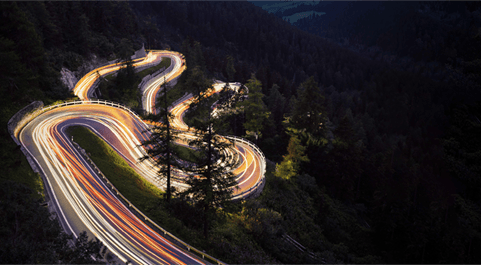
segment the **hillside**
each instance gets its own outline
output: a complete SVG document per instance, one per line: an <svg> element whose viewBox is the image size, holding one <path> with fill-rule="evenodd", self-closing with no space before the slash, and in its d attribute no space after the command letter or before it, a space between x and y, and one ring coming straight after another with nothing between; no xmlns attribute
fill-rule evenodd
<svg viewBox="0 0 481 265"><path fill-rule="evenodd" d="M147 48L178 50L186 55L187 67L197 65L204 67L209 77L245 83L254 77L260 81L264 104L270 113L261 130L259 140L252 137L270 160L267 184L262 196L239 205L223 216L219 215L212 227L215 236L207 247L211 254L229 263L479 263L481 258L475 250L481 248L481 204L478 162L480 148L478 138L480 110L479 41L479 5L466 3L455 10L447 3L426 4L422 12L411 5L400 6L377 3L345 3L317 4L315 11L327 14L301 19L293 25L283 19L293 8L270 14L249 2L151 2L134 1L130 2L33 2L1 3L3 11L1 16L2 80L1 89L6 96L1 99L3 124L20 108L37 99L49 102L71 96L60 82L58 74L63 66L74 71L94 55L106 59L116 58L122 43L129 43L127 50L138 48L144 43ZM14 174L30 174L17 171L22 155L15 147L4 127L2 131L2 162L7 171L2 179L14 179ZM246 117L239 114L227 118L231 133L239 136L250 135L245 126ZM185 226L195 230L197 225L187 209L180 204L170 212ZM298 250L288 237L302 245L306 251ZM308 11L301 4L296 12ZM21 31L23 38L19 38L15 31ZM179 87L189 80L185 76Z"/></svg>

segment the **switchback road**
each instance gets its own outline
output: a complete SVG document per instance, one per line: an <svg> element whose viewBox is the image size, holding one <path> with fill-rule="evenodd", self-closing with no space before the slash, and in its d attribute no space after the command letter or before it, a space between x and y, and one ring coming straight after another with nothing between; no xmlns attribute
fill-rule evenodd
<svg viewBox="0 0 481 265"><path fill-rule="evenodd" d="M140 163L139 158L146 154L140 143L149 137L147 131L148 125L130 110L115 104L91 100L92 86L100 75L105 75L118 70L121 66L117 63L95 69L82 78L77 84L74 91L82 101L51 107L28 123L17 136L22 144L36 161L47 179L46 187L50 189L53 195L52 202L57 210L58 217L67 232L77 235L82 231L88 231L89 235L99 238L108 249L124 262L128 261L139 264L197 264L206 262L187 251L176 246L151 229L114 195L111 187L106 186L97 173L74 146L65 131L69 126L78 125L87 127L102 138L128 162L139 174L158 187L165 188L162 180L158 177L154 165L148 160ZM261 151L254 145L240 138L230 138L236 143L234 149L230 151L236 160L237 167L232 169L237 178L239 189L234 193L234 198L246 197L257 191L264 178L265 166L265 159ZM144 89L143 104L146 111L154 111L153 104L164 78L167 82L179 76L185 68L182 56L178 53L167 51L151 51L146 57L135 61L134 66L139 67L156 64L163 57L170 57L172 64L165 72L152 82L149 88ZM172 110L176 115L177 129L185 129L182 116L190 99L188 98ZM181 187L186 187L180 179L172 184ZM187 132L184 137L192 137Z"/></svg>

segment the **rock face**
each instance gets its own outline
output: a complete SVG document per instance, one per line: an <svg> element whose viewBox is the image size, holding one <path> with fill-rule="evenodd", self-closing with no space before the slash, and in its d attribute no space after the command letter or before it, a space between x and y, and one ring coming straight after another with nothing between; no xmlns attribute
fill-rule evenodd
<svg viewBox="0 0 481 265"><path fill-rule="evenodd" d="M95 55L92 55L88 60L86 59L83 64L79 67L77 71L74 72L75 76L79 79L89 72L95 69L112 63L116 61L110 62L109 62L105 59L100 58Z"/></svg>
<svg viewBox="0 0 481 265"><path fill-rule="evenodd" d="M132 60L144 57L146 56L146 52L145 49L144 44L142 44L142 48L137 51L136 50L133 56L131 56L131 58Z"/></svg>
<svg viewBox="0 0 481 265"><path fill-rule="evenodd" d="M73 89L78 81L78 80L73 72L66 68L62 68L60 74L61 72L61 81L64 82L62 83L68 87L69 91Z"/></svg>
<svg viewBox="0 0 481 265"><path fill-rule="evenodd" d="M73 89L80 78L86 74L94 69L110 64L116 63L117 60L110 61L100 58L93 54L89 59L84 61L84 62L78 69L78 70L73 72L66 68L62 68L60 74L61 72L61 80L69 89L69 91ZM146 52L143 44L140 50L136 51L132 58L133 59L141 58L146 56ZM141 69L135 69L138 70L143 70Z"/></svg>
<svg viewBox="0 0 481 265"><path fill-rule="evenodd" d="M82 65L75 71L73 72L66 68L62 68L60 72L61 74L61 80L69 89L69 91L73 89L80 78L92 70L97 68L108 64L115 63L115 60L109 63L107 60L99 58L95 55L92 55L89 59L84 61Z"/></svg>

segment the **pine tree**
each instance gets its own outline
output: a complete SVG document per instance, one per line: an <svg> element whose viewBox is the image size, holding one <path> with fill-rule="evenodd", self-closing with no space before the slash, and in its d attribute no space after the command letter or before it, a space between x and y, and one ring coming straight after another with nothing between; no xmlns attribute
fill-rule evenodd
<svg viewBox="0 0 481 265"><path fill-rule="evenodd" d="M291 126L299 130L306 130L307 133L315 134L321 131L321 126L324 118L322 114L324 110L323 106L324 98L320 92L317 82L311 77L301 84L300 89L298 93L298 98L294 106L292 115L290 121Z"/></svg>
<svg viewBox="0 0 481 265"><path fill-rule="evenodd" d="M153 118L160 118L162 122L150 129L151 134L149 140L143 142L143 145L147 147L147 155L141 158L141 161L151 158L153 158L159 168L158 172L161 177L166 179L166 200L169 204L172 195L171 178L173 168L178 169L182 168L178 161L178 157L174 147L175 142L178 138L178 131L172 129L171 124L174 117L172 113L169 112L169 107L167 99L167 87L164 81L163 96L158 100L157 105L158 113Z"/></svg>
<svg viewBox="0 0 481 265"><path fill-rule="evenodd" d="M227 168L230 159L224 151L232 145L228 140L214 133L213 128L214 119L212 115L212 104L215 98L209 97L210 87L198 96L190 107L197 113L192 122L196 130L196 138L190 141L189 145L200 152L202 156L199 162L195 167L190 169L193 174L187 178L186 183L191 186L181 194L191 198L194 204L203 210L204 237L208 238L209 223L214 209L223 205L230 200L236 183L235 177Z"/></svg>
<svg viewBox="0 0 481 265"><path fill-rule="evenodd" d="M236 72L236 71L234 67L234 59L231 55L227 56L227 60L226 71L228 79L228 81L232 81L234 80L234 76Z"/></svg>
<svg viewBox="0 0 481 265"><path fill-rule="evenodd" d="M126 61L127 62L131 61L131 57L135 51L133 48L133 45L131 41L125 38L123 38L120 42L117 48L118 52L118 56L122 61Z"/></svg>
<svg viewBox="0 0 481 265"><path fill-rule="evenodd" d="M261 83L253 74L246 85L248 89L248 94L247 99L237 104L243 111L246 119L244 123L244 127L246 130L254 133L256 141L260 135L260 131L264 128L264 124L270 114L267 109L267 108L262 99L264 96L262 93L262 85Z"/></svg>
<svg viewBox="0 0 481 265"><path fill-rule="evenodd" d="M305 153L306 147L301 145L301 142L299 138L295 133L291 133L291 137L287 148L288 154L283 156L283 160L280 164L276 164L276 170L275 175L285 179L289 179L299 173L301 162L309 162L309 159Z"/></svg>

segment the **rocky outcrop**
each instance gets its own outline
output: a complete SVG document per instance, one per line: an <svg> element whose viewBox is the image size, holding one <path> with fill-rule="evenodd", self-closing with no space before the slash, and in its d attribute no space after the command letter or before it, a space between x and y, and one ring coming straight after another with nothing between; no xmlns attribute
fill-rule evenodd
<svg viewBox="0 0 481 265"><path fill-rule="evenodd" d="M85 60L81 67L78 68L78 70L74 72L75 76L79 79L89 72L95 69L112 63L116 61L115 60L111 62L107 61L107 60L102 58L98 58L96 55L92 55L90 59L89 60Z"/></svg>
<svg viewBox="0 0 481 265"><path fill-rule="evenodd" d="M83 64L75 71L72 71L66 68L64 68L60 71L62 83L68 87L69 91L73 89L80 78L86 74L94 69L110 64L115 63L115 60L110 62L104 59L100 58L99 59L96 55L92 55L92 56L89 60L85 60Z"/></svg>
<svg viewBox="0 0 481 265"><path fill-rule="evenodd" d="M132 60L145 57L146 56L146 52L144 46L144 45L143 43L141 50L140 48L137 52L136 50L133 56L131 56L131 58Z"/></svg>
<svg viewBox="0 0 481 265"><path fill-rule="evenodd" d="M73 89L78 81L78 80L75 75L75 73L66 68L62 68L60 74L61 72L61 80L64 85L68 87L69 91Z"/></svg>

